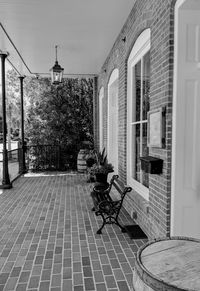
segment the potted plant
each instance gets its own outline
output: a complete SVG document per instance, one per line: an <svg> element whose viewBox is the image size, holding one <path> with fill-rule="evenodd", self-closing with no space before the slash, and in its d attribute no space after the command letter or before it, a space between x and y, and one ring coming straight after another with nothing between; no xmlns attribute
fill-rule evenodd
<svg viewBox="0 0 200 291"><path fill-rule="evenodd" d="M86 156L86 163L88 168L90 168L95 164L96 160L96 154L95 150L90 150L88 154Z"/></svg>
<svg viewBox="0 0 200 291"><path fill-rule="evenodd" d="M88 183L91 182L95 182L95 178L93 173L90 170L92 166L96 163L96 153L94 149L92 150L90 150L88 154L86 156L86 161L87 169L88 177L87 181Z"/></svg>
<svg viewBox="0 0 200 291"><path fill-rule="evenodd" d="M105 148L101 151L103 152L98 152L95 154L96 158L96 162L94 163L90 169L90 173L96 176L96 182L103 183L101 184L105 184L107 183L107 179L108 173L110 173L114 171L113 169L113 165L110 163L108 163L107 156L105 152Z"/></svg>

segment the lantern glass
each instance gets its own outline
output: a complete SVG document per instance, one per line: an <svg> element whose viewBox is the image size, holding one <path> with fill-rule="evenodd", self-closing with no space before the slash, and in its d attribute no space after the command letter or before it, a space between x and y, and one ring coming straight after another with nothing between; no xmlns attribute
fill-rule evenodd
<svg viewBox="0 0 200 291"><path fill-rule="evenodd" d="M56 60L55 64L50 71L51 71L51 78L52 84L58 85L58 84L62 82L63 74L64 69L59 65L57 61Z"/></svg>

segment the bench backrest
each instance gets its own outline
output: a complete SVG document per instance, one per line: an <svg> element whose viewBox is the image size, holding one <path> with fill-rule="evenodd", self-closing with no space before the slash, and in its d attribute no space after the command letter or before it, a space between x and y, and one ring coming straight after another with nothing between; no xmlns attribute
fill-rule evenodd
<svg viewBox="0 0 200 291"><path fill-rule="evenodd" d="M110 181L110 187L109 185L110 191L113 186L114 186L120 195L121 197L122 202L127 192L129 192L133 189L132 188L128 186L124 186L122 182L120 181L119 180L119 176L117 175L113 175Z"/></svg>

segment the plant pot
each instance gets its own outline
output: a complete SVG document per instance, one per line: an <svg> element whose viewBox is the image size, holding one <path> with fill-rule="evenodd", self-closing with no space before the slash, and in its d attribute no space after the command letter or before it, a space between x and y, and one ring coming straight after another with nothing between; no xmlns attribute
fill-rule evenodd
<svg viewBox="0 0 200 291"><path fill-rule="evenodd" d="M93 166L95 164L96 160L93 158L90 158L86 159L87 168L88 166L89 168Z"/></svg>
<svg viewBox="0 0 200 291"><path fill-rule="evenodd" d="M96 182L103 184L107 184L107 180L108 174L106 173L107 174L101 173L97 173L95 174L96 178Z"/></svg>

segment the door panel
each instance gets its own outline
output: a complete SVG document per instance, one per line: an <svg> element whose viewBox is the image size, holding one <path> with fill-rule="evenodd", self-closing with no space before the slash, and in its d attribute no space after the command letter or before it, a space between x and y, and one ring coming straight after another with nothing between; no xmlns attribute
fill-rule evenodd
<svg viewBox="0 0 200 291"><path fill-rule="evenodd" d="M185 83L185 98L186 102L185 111L185 118L182 123L185 123L184 129L185 127L184 132L188 134L184 134L184 157L185 155L184 162L184 169L183 184L186 189L188 189L196 191L196 158L197 152L198 150L196 145L197 143L197 132L196 134L197 128L197 118L196 120L197 100L198 96L197 91L197 86L198 84L196 80L186 80Z"/></svg>
<svg viewBox="0 0 200 291"><path fill-rule="evenodd" d="M200 10L195 11L189 10L179 10L178 34L178 45L176 58L177 58L177 82L176 94L175 118L175 153L174 151L175 158L172 166L174 170L172 177L173 181L172 196L172 217L171 215L172 224L171 235L179 235L196 237L200 238L200 113L200 69L199 65L200 57Z"/></svg>

